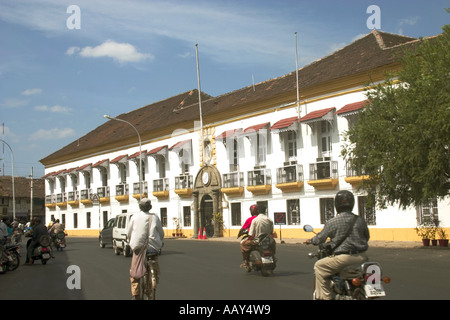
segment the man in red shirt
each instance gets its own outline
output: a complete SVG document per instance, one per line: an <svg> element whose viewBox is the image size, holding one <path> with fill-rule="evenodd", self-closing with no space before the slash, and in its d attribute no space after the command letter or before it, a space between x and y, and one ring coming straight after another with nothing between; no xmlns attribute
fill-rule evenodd
<svg viewBox="0 0 450 320"><path fill-rule="evenodd" d="M238 238L243 235L245 235L242 240L240 244L241 248L241 252L243 257L243 263L240 267L244 267L248 264L249 254L249 253L253 245L252 237L249 237L248 234L252 221L258 216L259 212L257 205L251 205L250 208L251 217L248 218L240 230L238 236Z"/></svg>

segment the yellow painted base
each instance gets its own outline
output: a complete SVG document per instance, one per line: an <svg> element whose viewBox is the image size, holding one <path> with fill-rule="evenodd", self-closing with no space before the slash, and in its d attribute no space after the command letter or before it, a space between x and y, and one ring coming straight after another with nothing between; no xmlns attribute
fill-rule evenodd
<svg viewBox="0 0 450 320"><path fill-rule="evenodd" d="M379 241L416 241L420 242L422 240L417 235L413 228L393 228L387 229L369 228L370 234L370 240ZM311 238L315 235L312 233L307 233L300 228L289 228L285 226L281 226L282 239L306 239ZM92 236L97 237L99 236L99 229L78 229L76 230L66 230L68 236L84 236L88 237ZM226 229L222 232L224 237L229 237L236 238L239 231L239 229ZM193 229L182 229L181 232L184 238L192 238L194 234ZM164 229L165 237L172 237L176 230L174 229ZM280 230L279 226L275 226L274 230L277 238L280 236ZM449 235L450 233L450 228L444 228ZM321 231L321 229L314 229L316 233Z"/></svg>

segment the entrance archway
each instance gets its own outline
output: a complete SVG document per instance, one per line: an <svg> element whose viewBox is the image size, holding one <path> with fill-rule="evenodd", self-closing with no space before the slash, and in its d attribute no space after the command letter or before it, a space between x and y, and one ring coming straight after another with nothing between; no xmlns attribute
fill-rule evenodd
<svg viewBox="0 0 450 320"><path fill-rule="evenodd" d="M209 165L205 165L198 172L194 182L194 189L193 193L194 199L194 238L198 238L199 229L202 235L203 229L205 229L207 237L222 237L223 230L221 223L217 223L215 218L222 217L222 206L221 175L215 166Z"/></svg>

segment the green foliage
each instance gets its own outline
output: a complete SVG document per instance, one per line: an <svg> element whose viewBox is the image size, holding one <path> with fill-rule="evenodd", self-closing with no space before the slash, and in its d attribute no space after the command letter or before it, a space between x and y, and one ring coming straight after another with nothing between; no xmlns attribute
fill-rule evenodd
<svg viewBox="0 0 450 320"><path fill-rule="evenodd" d="M369 194L375 196L379 206L384 207L388 204L399 203L404 209L410 205L418 205L422 200L445 197L449 194L450 186L450 25L445 25L443 34L432 38L419 40L413 50L405 50L400 58L402 69L396 74L389 77L386 82L367 89L366 94L369 104L359 113L357 122L348 131L345 136L345 144L341 154L356 170L361 171L370 176L369 180L363 182L361 188L366 190Z"/></svg>

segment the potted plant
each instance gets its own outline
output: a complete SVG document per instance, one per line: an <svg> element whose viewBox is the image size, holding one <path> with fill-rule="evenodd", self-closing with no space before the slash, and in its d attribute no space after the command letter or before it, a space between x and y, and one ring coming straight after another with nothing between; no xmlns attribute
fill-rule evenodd
<svg viewBox="0 0 450 320"><path fill-rule="evenodd" d="M437 241L436 237L437 227L430 227L429 237L430 237L431 242L432 246L437 246L438 241Z"/></svg>
<svg viewBox="0 0 450 320"><path fill-rule="evenodd" d="M446 233L445 229L441 227L438 227L437 230L438 241L440 246L443 247L448 247L449 240Z"/></svg>
<svg viewBox="0 0 450 320"><path fill-rule="evenodd" d="M415 230L417 234L422 240L423 245L425 246L429 246L430 242L431 228L432 227L420 225L422 226L416 226Z"/></svg>

